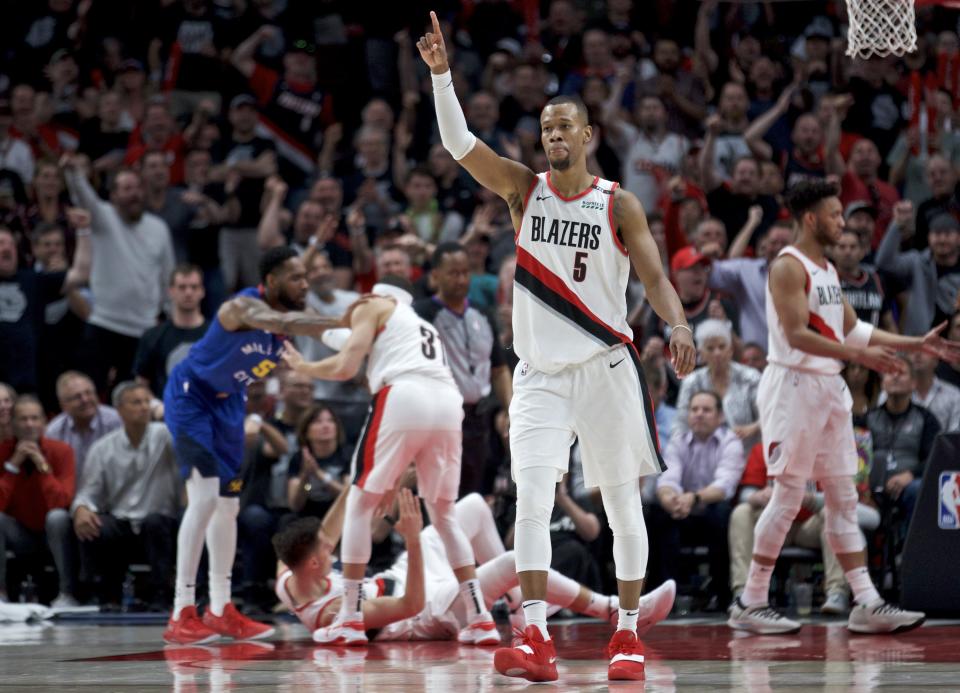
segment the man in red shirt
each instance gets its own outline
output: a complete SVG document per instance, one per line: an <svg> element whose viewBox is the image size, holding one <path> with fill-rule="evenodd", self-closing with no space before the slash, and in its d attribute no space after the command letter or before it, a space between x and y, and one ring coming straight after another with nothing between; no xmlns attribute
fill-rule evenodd
<svg viewBox="0 0 960 693"><path fill-rule="evenodd" d="M896 189L877 175L882 161L877 147L874 142L865 138L860 138L852 146L847 168L841 180L841 201L845 207L853 201L866 201L878 211L874 235L871 247L876 250L893 217L893 208L900 198Z"/></svg>
<svg viewBox="0 0 960 693"><path fill-rule="evenodd" d="M59 593L52 606L73 606L77 604L73 596L76 577L73 544L72 524L68 510L75 491L74 453L68 444L42 437L46 421L40 401L31 395L22 395L16 401L13 408L13 438L0 442L0 577L0 600L6 600L6 553L8 549L18 556L43 552L45 542L53 557L59 576Z"/></svg>

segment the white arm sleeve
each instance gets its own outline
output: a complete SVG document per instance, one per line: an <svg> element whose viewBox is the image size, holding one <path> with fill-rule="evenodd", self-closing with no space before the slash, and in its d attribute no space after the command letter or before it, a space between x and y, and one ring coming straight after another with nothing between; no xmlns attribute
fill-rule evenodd
<svg viewBox="0 0 960 693"><path fill-rule="evenodd" d="M431 73L435 102L435 106L442 143L451 154L455 160L460 160L472 151L476 143L476 137L468 130L465 118L454 89L451 72L449 71L439 75Z"/></svg>
<svg viewBox="0 0 960 693"><path fill-rule="evenodd" d="M844 343L856 347L860 347L864 348L868 346L874 329L873 325L858 319L856 324L844 338Z"/></svg>

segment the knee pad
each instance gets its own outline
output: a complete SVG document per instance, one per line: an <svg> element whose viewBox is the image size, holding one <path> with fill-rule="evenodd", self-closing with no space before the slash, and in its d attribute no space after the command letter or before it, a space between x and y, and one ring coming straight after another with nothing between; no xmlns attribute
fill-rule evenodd
<svg viewBox="0 0 960 693"><path fill-rule="evenodd" d="M429 516L444 546L450 566L455 570L462 567L475 565L475 558L471 547L466 535L458 522L454 501L439 499L433 502L426 503Z"/></svg>
<svg viewBox="0 0 960 693"><path fill-rule="evenodd" d="M550 467L536 467L516 471L517 495L515 530L516 571L545 571L549 569L552 553L549 529L550 520L554 505L557 470Z"/></svg>
<svg viewBox="0 0 960 693"><path fill-rule="evenodd" d="M807 483L803 478L787 474L782 474L776 478L771 499L761 514L755 527L754 542L754 554L774 559L779 555L786 537L801 507Z"/></svg>
<svg viewBox="0 0 960 693"><path fill-rule="evenodd" d="M341 561L346 564L365 564L369 562L372 548L371 527L371 521L375 510L381 499L381 495L367 492L353 485L348 492L345 510L345 519L341 541Z"/></svg>
<svg viewBox="0 0 960 693"><path fill-rule="evenodd" d="M857 521L857 512L858 496L852 479L848 477L830 477L819 480L823 489L825 505L824 513L825 519L824 524L826 537L831 547L836 554L858 553L866 546Z"/></svg>
<svg viewBox="0 0 960 693"><path fill-rule="evenodd" d="M638 480L632 480L621 485L609 487L601 486L600 489L604 507L614 538L613 551L617 580L632 581L644 578L646 571L649 553L649 545L642 508L642 502Z"/></svg>

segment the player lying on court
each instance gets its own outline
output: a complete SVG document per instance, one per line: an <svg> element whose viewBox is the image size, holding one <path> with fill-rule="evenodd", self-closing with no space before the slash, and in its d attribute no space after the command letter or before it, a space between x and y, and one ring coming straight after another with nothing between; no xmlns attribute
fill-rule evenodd
<svg viewBox="0 0 960 693"><path fill-rule="evenodd" d="M458 582L446 558L442 541L433 526L423 529L419 502L408 489L402 489L396 498L399 512L394 528L404 538L406 549L388 570L364 581L363 615L369 638L378 641L455 639L469 619L458 597ZM272 538L279 560L276 594L284 605L292 611L309 630L321 629L334 620L343 597L342 575L332 568L333 554L343 515L343 493L321 523L316 517L298 520ZM477 575L486 609L502 596L512 605L511 624L522 629L523 619L513 553L505 550L489 508L479 494L471 494L456 503L456 517L465 531L478 562ZM553 570L548 573L548 599L554 612L562 608L615 623L618 612L618 597L598 594ZM676 585L670 580L640 599L639 629L645 631L664 618L672 609Z"/></svg>
<svg viewBox="0 0 960 693"><path fill-rule="evenodd" d="M462 603L468 620L458 639L463 644L489 644L499 640L499 634L480 593L473 552L454 511L460 477L463 401L446 361L445 353L437 330L412 310L412 288L407 280L397 277L385 277L373 288L373 292L348 308L344 319L351 327L328 332L323 341L338 353L310 364L292 347L287 348L283 357L292 369L319 379L342 380L353 378L367 359L366 376L374 400L351 463L352 481L346 501L346 516L341 551L344 593L338 615L329 625L314 631L314 641L357 645L367 642L362 585L372 548L371 523L375 511L412 461L415 465L420 493L459 584Z"/></svg>
<svg viewBox="0 0 960 693"><path fill-rule="evenodd" d="M661 472L664 466L655 428L653 407L627 317L626 290L632 269L643 284L652 309L670 328L669 344L672 364L679 378L689 374L695 365L696 352L680 298L664 272L642 205L634 194L588 171L586 154L594 135L586 106L577 97L559 96L549 100L540 113L540 139L550 170L536 173L520 162L500 156L470 131L455 91L439 21L431 11L431 30L417 41L418 51L431 73L438 128L443 145L473 178L507 203L515 231L516 261L513 301L513 348L521 362L515 371L510 411L511 472L517 486L515 549L527 628L515 645L495 651L494 667L499 673L539 682L558 679L556 650L546 623L546 582L551 561L550 524L555 485L567 470L573 440L580 441L585 487L598 487L611 529L620 605L617 628L607 647L609 680L638 680L644 677L644 650L636 632L637 609L650 553L640 494L640 478Z"/></svg>
<svg viewBox="0 0 960 693"><path fill-rule="evenodd" d="M797 632L802 624L784 617L767 605L771 574L787 534L802 503L808 479L818 480L825 497L825 535L843 568L856 603L849 616L848 629L862 633L896 633L921 625L923 613L903 610L885 602L873 584L865 564L865 543L857 522L857 493L853 479L859 463L853 429L851 395L840 373L844 361L854 361L884 374L906 368L894 350L923 351L951 363L960 362L960 344L939 337L946 322L920 338L889 333L859 319L843 294L836 269L825 257L825 247L838 243L844 226L843 209L836 186L821 180L799 182L787 192L787 205L800 226L795 244L785 247L770 267L765 303L769 333L768 364L759 383L758 396L763 444L769 476L774 479L772 497L756 524L753 557L744 591L730 607L730 627L764 634Z"/></svg>

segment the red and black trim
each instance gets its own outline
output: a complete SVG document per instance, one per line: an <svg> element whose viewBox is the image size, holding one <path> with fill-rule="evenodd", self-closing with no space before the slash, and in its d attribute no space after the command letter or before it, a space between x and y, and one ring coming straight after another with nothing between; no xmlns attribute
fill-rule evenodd
<svg viewBox="0 0 960 693"><path fill-rule="evenodd" d="M561 200L565 202L569 202L577 200L583 197L592 191L595 187L600 179L596 175L588 187L579 193L571 197L566 197L552 184L550 172L547 172L546 177L546 182L550 190Z"/></svg>
<svg viewBox="0 0 960 693"><path fill-rule="evenodd" d="M819 315L811 312L809 316L808 328L828 339L837 343L842 342L834 332Z"/></svg>
<svg viewBox="0 0 960 693"><path fill-rule="evenodd" d="M375 453L378 436L385 409L390 386L385 386L374 397L361 438L357 447L355 468L353 474L352 483L362 489L367 478L372 471L375 463Z"/></svg>
<svg viewBox="0 0 960 693"><path fill-rule="evenodd" d="M523 248L518 248L515 281L548 309L600 342L610 347L625 344L637 371L642 398L651 405L644 408L647 427L655 448L661 471L667 469L662 457L654 418L653 401L644 378L639 353L630 338L605 323L588 309L577 296L566 286L564 282Z"/></svg>

